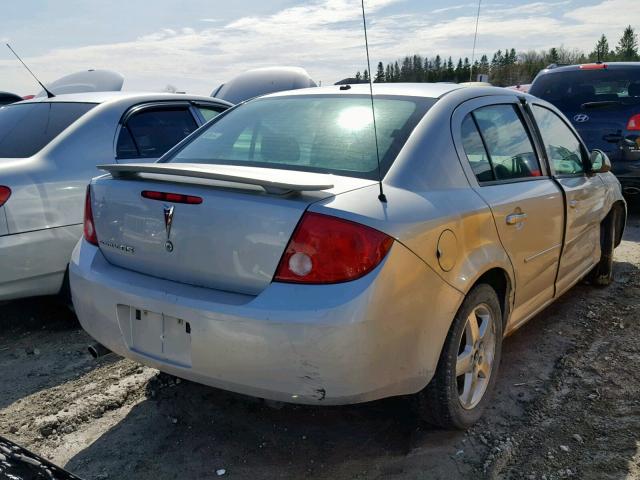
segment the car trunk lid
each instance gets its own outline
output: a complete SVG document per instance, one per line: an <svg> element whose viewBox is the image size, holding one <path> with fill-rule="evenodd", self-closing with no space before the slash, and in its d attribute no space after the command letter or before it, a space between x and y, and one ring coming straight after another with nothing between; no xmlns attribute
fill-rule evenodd
<svg viewBox="0 0 640 480"><path fill-rule="evenodd" d="M92 184L92 201L93 217L101 251L109 263L138 272L193 285L253 295L258 294L271 282L279 261L300 218L310 204L334 195L375 183L371 180L296 171L220 165L160 164L102 166L112 174L98 179Z"/></svg>

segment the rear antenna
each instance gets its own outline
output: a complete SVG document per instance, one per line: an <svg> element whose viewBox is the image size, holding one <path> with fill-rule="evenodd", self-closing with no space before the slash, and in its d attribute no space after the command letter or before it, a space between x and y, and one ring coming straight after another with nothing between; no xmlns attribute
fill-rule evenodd
<svg viewBox="0 0 640 480"><path fill-rule="evenodd" d="M471 61L470 70L470 75L469 82L473 81L473 67L475 60L475 55L477 43L478 29L479 20L480 16L481 4L481 0L478 1L478 6L475 26L475 30Z"/></svg>
<svg viewBox="0 0 640 480"><path fill-rule="evenodd" d="M56 96L51 92L47 89L47 88L35 75L12 48L7 42L6 45L9 49L16 57L22 64L26 69L40 85L46 93L48 98L53 98Z"/></svg>
<svg viewBox="0 0 640 480"><path fill-rule="evenodd" d="M369 85L371 106L373 121L374 135L376 151L377 165L378 174L379 192L378 198L381 202L386 203L387 199L383 191L382 178L380 160L379 147L378 142L374 103L372 74L370 61L368 41L364 0L361 0L363 21L365 40L366 52L369 77Z"/></svg>

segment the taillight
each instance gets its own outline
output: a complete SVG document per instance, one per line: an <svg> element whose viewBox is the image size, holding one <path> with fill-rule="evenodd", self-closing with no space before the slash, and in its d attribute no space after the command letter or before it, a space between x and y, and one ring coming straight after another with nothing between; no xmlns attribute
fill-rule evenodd
<svg viewBox="0 0 640 480"><path fill-rule="evenodd" d="M306 212L298 225L291 238L274 276L274 281L298 283L323 284L346 282L362 277L375 268L385 257L392 245L393 239L380 231L354 222L322 214Z"/></svg>
<svg viewBox="0 0 640 480"><path fill-rule="evenodd" d="M632 116L629 120L627 126L627 130L634 131L640 131L640 114L639 114Z"/></svg>
<svg viewBox="0 0 640 480"><path fill-rule="evenodd" d="M98 246L98 241L96 233L95 228L92 211L91 202L91 189L89 185L86 190L85 204L84 217L84 236L85 240L94 245Z"/></svg>
<svg viewBox="0 0 640 480"><path fill-rule="evenodd" d="M4 186L0 186L0 208L4 205L11 195L11 189L8 187Z"/></svg>

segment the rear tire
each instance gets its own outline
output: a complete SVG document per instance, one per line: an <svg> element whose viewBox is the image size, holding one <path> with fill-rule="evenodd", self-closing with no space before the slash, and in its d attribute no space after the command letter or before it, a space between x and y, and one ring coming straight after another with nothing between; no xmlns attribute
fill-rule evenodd
<svg viewBox="0 0 640 480"><path fill-rule="evenodd" d="M444 344L435 375L427 387L417 394L418 412L421 418L434 425L448 429L466 429L473 425L482 415L489 401L496 382L501 355L502 338L503 334L502 315L499 299L494 289L486 284L480 284L473 288L468 294L455 317Z"/></svg>
<svg viewBox="0 0 640 480"><path fill-rule="evenodd" d="M616 239L617 219L618 212L614 207L601 224L600 231L601 255L600 259L598 263L589 274L589 279L592 284L599 286L606 286L612 283L613 279L613 258Z"/></svg>

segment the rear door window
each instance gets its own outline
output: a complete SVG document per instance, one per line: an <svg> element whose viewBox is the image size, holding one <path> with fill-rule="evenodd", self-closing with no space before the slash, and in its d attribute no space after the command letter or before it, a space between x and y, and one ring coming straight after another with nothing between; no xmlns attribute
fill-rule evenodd
<svg viewBox="0 0 640 480"><path fill-rule="evenodd" d="M495 179L489 158L476 124L471 114L468 114L465 118L462 124L462 136L463 146L469 162L478 182L494 181Z"/></svg>
<svg viewBox="0 0 640 480"><path fill-rule="evenodd" d="M132 115L121 128L117 143L117 159L148 158L158 158L199 127L188 107L167 107L146 109Z"/></svg>
<svg viewBox="0 0 640 480"><path fill-rule="evenodd" d="M532 109L546 149L549 160L555 174L562 175L582 174L584 171L583 160L583 151L581 143L576 136L557 114L546 108L537 105L533 105Z"/></svg>
<svg viewBox="0 0 640 480"><path fill-rule="evenodd" d="M492 167L495 180L511 180L541 176L541 168L530 137L514 105L508 104L502 104L479 108L472 113L481 134Z"/></svg>
<svg viewBox="0 0 640 480"><path fill-rule="evenodd" d="M33 156L53 140L64 130L90 110L97 105L93 103L39 102L37 103L25 103L9 105L0 108L0 158L25 158Z"/></svg>

